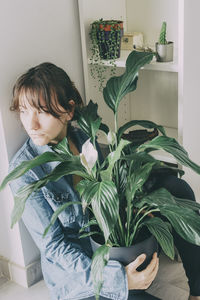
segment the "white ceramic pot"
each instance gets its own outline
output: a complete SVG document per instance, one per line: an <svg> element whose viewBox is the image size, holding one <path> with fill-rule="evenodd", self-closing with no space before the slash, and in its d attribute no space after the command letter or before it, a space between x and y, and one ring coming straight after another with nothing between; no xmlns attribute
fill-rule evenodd
<svg viewBox="0 0 200 300"><path fill-rule="evenodd" d="M163 45L163 44L156 43L156 57L158 62L168 62L173 61L173 42L168 42L168 43Z"/></svg>

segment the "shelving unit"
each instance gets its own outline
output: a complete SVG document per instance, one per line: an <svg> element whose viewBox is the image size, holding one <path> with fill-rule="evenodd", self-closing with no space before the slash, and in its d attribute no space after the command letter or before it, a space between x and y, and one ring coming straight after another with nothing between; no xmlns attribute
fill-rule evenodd
<svg viewBox="0 0 200 300"><path fill-rule="evenodd" d="M94 82L90 75L89 52L89 27L92 22L101 18L108 19L118 19L124 21L125 32L139 31L144 33L145 46L151 47L157 41L162 21L167 21L167 39L173 41L175 46L175 51L174 62L170 63L159 63L153 62L140 71L137 90L124 100L123 104L120 108L120 125L132 119L148 119L160 124L169 129L169 136L175 137L185 148L188 152L190 157L197 163L200 164L200 144L198 135L200 107L199 74L199 41L197 41L197 47L190 49L194 42L194 36L198 36L200 3L199 0L193 0L193 6L189 0L98 0L79 0L80 25L81 35L84 78L85 86L85 99L86 103L91 99L99 105L100 115L103 116L103 121L109 125L112 120L111 113L104 103L102 96L95 87ZM194 190L198 200L200 203L199 175L185 168L185 172L184 179L190 183ZM117 70L118 74L122 74L128 52L122 50L120 59L117 62ZM157 158L163 159L162 153L156 153ZM169 157L164 156L165 161L169 161Z"/></svg>
<svg viewBox="0 0 200 300"><path fill-rule="evenodd" d="M167 20L167 40L173 40L175 46L174 53L174 61L167 63L157 63L155 57L152 62L140 70L137 90L127 96L120 108L120 115L119 117L120 125L133 119L145 119L153 121L164 126L168 135L180 140L179 115L178 84L179 68L178 50L179 42L178 38L179 32L179 0L108 0L110 1L102 0L99 4L98 0L79 0L80 19L84 72L86 103L91 99L97 102L100 110L99 114L103 117L103 121L112 127L112 113L107 107L104 102L101 93L95 87L96 83L90 75L90 48L89 31L90 25L93 21L101 18L106 19L119 19L124 21L125 32L129 32L138 31L143 32L145 45L153 49L158 38L162 22ZM117 71L117 75L123 74L127 57L131 51L121 50L120 58L116 60ZM164 161L176 164L176 161L169 155L161 151L154 151L153 155L157 158ZM98 139L101 144L106 144L106 140L104 136L99 134ZM103 63L109 68L111 65L107 61Z"/></svg>
<svg viewBox="0 0 200 300"><path fill-rule="evenodd" d="M178 62L176 57L175 57L173 62L165 62L167 63L160 62L156 62L156 58L153 58L152 62L149 64L144 66L142 69L149 70L157 71L174 72L178 72ZM122 68L124 68L126 63L126 60L131 51L127 50L121 50L120 58L116 59L115 63L117 67ZM103 64L108 67L112 65L108 62L110 61L103 60ZM91 64L91 61L89 57L88 60L88 64Z"/></svg>

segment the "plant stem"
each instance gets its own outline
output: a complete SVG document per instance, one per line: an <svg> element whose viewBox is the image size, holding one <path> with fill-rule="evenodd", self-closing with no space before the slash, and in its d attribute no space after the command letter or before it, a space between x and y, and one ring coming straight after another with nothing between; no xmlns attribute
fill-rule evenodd
<svg viewBox="0 0 200 300"><path fill-rule="evenodd" d="M114 117L114 124L115 128L116 140L116 148L117 146L117 138L118 124L118 116L117 112L115 112Z"/></svg>
<svg viewBox="0 0 200 300"><path fill-rule="evenodd" d="M160 210L158 209L152 209L150 210L145 213L144 214L136 223L134 227L134 229L133 233L132 233L130 238L129 245L132 245L133 240L135 236L137 230L142 220L150 213L154 212L158 212Z"/></svg>

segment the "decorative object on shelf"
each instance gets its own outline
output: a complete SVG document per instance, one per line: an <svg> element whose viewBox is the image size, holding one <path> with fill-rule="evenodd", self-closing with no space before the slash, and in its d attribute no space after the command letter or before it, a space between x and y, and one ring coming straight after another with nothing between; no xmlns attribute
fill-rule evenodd
<svg viewBox="0 0 200 300"><path fill-rule="evenodd" d="M143 46L143 34L140 32L135 32L131 33L129 32L125 32L121 40L121 50L133 50L133 49L137 50L139 48L141 49Z"/></svg>
<svg viewBox="0 0 200 300"><path fill-rule="evenodd" d="M158 62L168 62L173 61L173 47L174 43L171 41L167 41L166 38L166 31L167 23L163 21L160 33L159 40L156 44L156 57Z"/></svg>
<svg viewBox="0 0 200 300"><path fill-rule="evenodd" d="M133 32L133 48L137 50L139 48L143 48L144 44L143 46L143 33L139 32Z"/></svg>
<svg viewBox="0 0 200 300"><path fill-rule="evenodd" d="M133 50L133 33L124 33L123 37L122 35L121 44L121 50Z"/></svg>
<svg viewBox="0 0 200 300"><path fill-rule="evenodd" d="M105 80L106 69L107 69L105 65L104 60L109 61L111 66L110 71L110 76L114 75L116 70L115 60L120 57L121 38L123 35L123 21L119 20L105 20L101 19L93 22L91 25L90 35L91 45L90 49L91 55L90 59L91 65L90 67L91 75L94 79L97 79L99 83L99 88L101 92L103 88Z"/></svg>
<svg viewBox="0 0 200 300"><path fill-rule="evenodd" d="M81 199L79 204L83 207L83 212L90 216L88 223L79 231L83 238L90 236L99 236L102 245L93 253L91 269L96 295L99 295L103 282L103 270L109 259L109 255L111 247L129 247L153 235L167 256L174 259L174 248L173 237L171 233L171 226L184 239L192 243L200 245L200 216L196 213L200 208L200 204L193 202L193 206L187 199L177 199L164 188L154 188L155 176L165 171L183 175L184 171L170 166L150 156L152 151L161 149L173 155L180 164L189 167L200 175L200 166L191 161L185 149L174 139L167 136L163 127L151 121L139 120L132 120L118 128L118 109L122 100L127 94L136 90L139 71L144 65L150 63L153 57L154 53L132 51L127 59L125 72L120 76L115 76L109 79L103 91L104 100L113 113L114 133L106 124L102 123L102 118L97 115L98 105L91 101L76 114L78 124L88 137L82 148L80 155L73 155L69 149L67 138L65 138L59 143L53 147L53 152L47 152L29 161L24 162L9 174L2 183L0 189L4 188L8 182L23 175L32 168L51 161L58 161L59 163L52 172L41 179L31 183L31 185L22 187L16 195L14 209L12 215L12 224L16 223L21 217L27 199L32 192L36 192L50 181L58 181L62 176L77 175L83 177L76 187ZM160 134L151 140L137 145L122 138L123 134L136 125L149 130L157 129ZM103 132L107 138L110 152L103 162L98 158L96 147L96 135L99 130ZM60 213L70 205L78 205L72 201L65 203L54 212L51 221L44 234L46 234L48 230L55 221Z"/></svg>
<svg viewBox="0 0 200 300"><path fill-rule="evenodd" d="M143 47L140 48L139 46L136 50L137 51L142 52L146 52L155 53L152 48L151 48L147 46Z"/></svg>

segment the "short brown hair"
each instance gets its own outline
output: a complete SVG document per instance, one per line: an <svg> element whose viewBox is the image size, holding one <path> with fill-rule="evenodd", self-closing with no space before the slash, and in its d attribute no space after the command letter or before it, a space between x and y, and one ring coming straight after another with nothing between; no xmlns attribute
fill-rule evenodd
<svg viewBox="0 0 200 300"><path fill-rule="evenodd" d="M83 103L82 99L79 93L74 84L64 70L49 62L45 62L28 70L28 71L19 77L14 86L13 91L13 95L12 104L10 108L13 111L19 111L19 100L21 95L25 93L27 99L31 105L47 112L57 118L60 118L60 116L63 111L59 110L58 104L63 107L66 111L70 111L72 108L68 101L73 100L75 103L75 107L81 107ZM45 100L46 105L45 108L42 106L40 101L41 97ZM57 101L52 101L53 98Z"/></svg>

